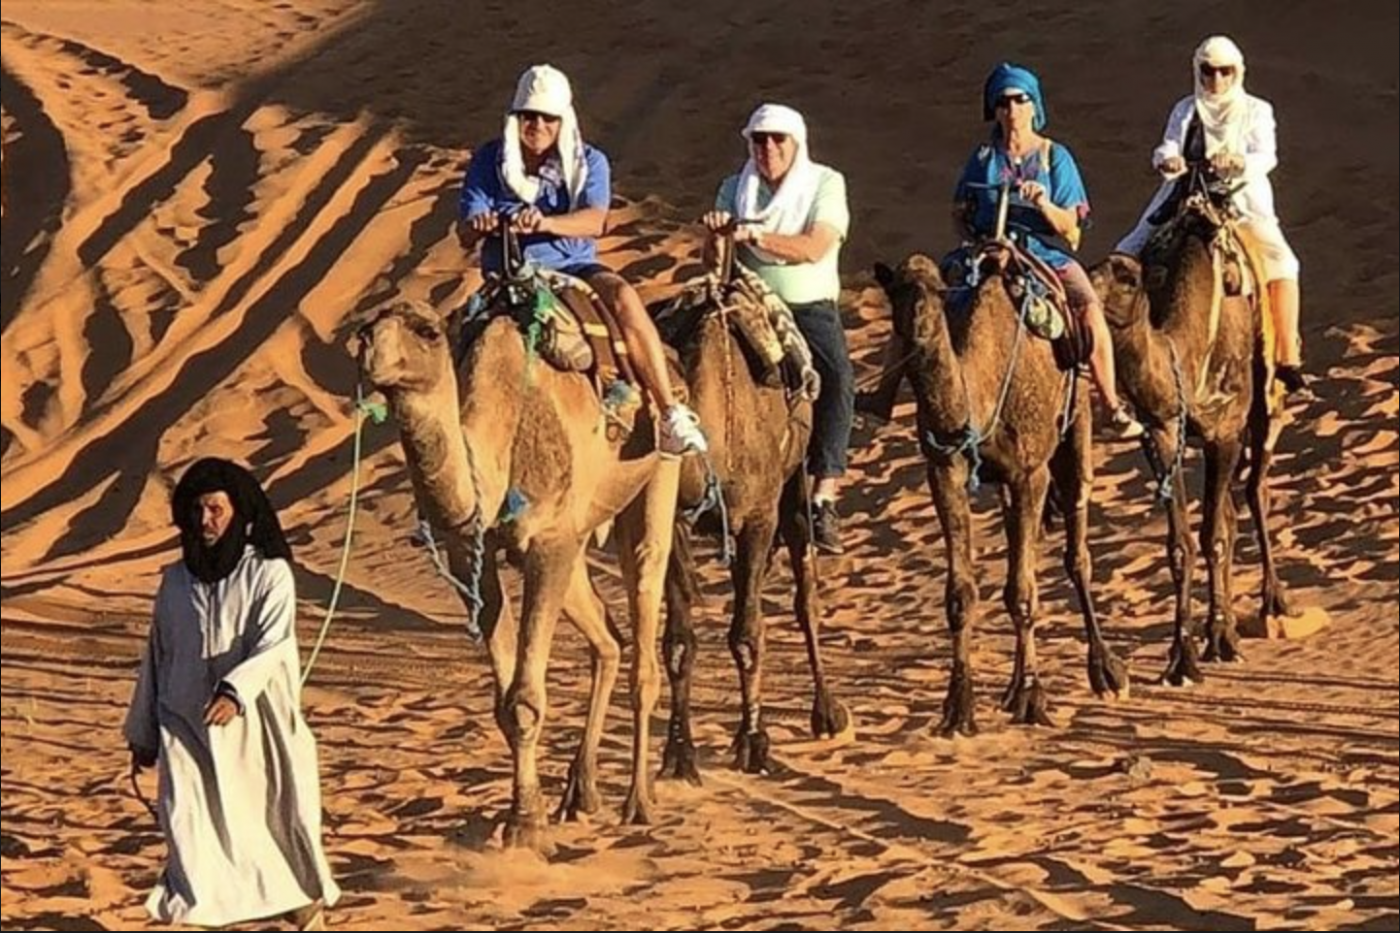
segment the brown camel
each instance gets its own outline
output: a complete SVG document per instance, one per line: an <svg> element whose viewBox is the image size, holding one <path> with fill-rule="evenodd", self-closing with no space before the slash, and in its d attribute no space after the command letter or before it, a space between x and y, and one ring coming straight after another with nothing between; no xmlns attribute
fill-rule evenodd
<svg viewBox="0 0 1400 933"><path fill-rule="evenodd" d="M1206 470L1200 547L1206 554L1210 590L1205 659L1227 661L1240 659L1239 637L1233 606L1233 565L1238 517L1231 487L1245 442L1251 452L1246 494L1257 532L1264 568L1260 620L1264 626L1271 614L1291 615L1275 566L1270 528L1267 476L1278 431L1266 395L1271 378L1264 354L1259 352L1265 315L1243 296L1216 295L1213 253L1222 222L1204 199L1191 197L1179 219L1150 244L1143 263L1124 255L1113 255L1093 270L1092 278L1104 304L1113 339L1120 382L1150 430L1144 444L1169 510L1169 565L1176 592L1174 637L1164 680L1175 685L1202 680L1191 608L1191 574L1197 557L1190 534L1187 488L1180 465L1186 448L1182 430L1201 439ZM1231 280L1246 271L1237 264L1225 274Z"/></svg>
<svg viewBox="0 0 1400 933"><path fill-rule="evenodd" d="M800 396L791 405L783 386L764 384L753 375L754 354L738 330L730 307L743 296L731 290L726 276L720 276L705 304L691 310L684 333L676 334L692 402L711 446L708 461L690 457L681 473L681 506L695 510L710 491L708 469L722 494L726 521L720 523L717 509L702 517L711 531L732 532L737 547L730 568L735 597L728 641L739 674L742 710L734 745L736 767L750 773L771 772L770 745L762 715L762 671L766 640L761 598L776 534L781 531L793 573L795 611L805 637L814 684L811 724L814 737L835 736L848 726L848 712L827 688L819 643L820 622L812 572L804 458L811 430L812 404ZM662 775L699 782L691 736L689 696L697 643L690 616L693 595L688 528L680 526L673 558L674 572L668 576L668 610L663 649L672 689L672 710Z"/></svg>
<svg viewBox="0 0 1400 933"><path fill-rule="evenodd" d="M600 401L584 375L561 372L531 357L517 323L509 317L487 317L455 372L444 320L427 304L406 301L387 308L360 329L360 366L363 380L383 392L397 421L417 500L446 545L452 574L468 581L479 565L483 602L481 612L496 688L496 717L514 756L513 801L507 824L507 841L519 845L541 845L546 818L535 757L547 709L545 676L557 617L561 609L588 640L592 656L592 686L586 727L559 811L565 818L597 810L596 757L621 651L586 571L585 548L593 531L612 519L634 626L632 678L633 741L632 782L623 813L624 821L649 823L652 800L648 760L648 727L660 687L656 646L665 573L671 551L679 465L657 457L645 421L622 442L610 441ZM520 560L524 578L523 626L516 623L503 595L495 561L500 548ZM494 522L509 501L508 516Z"/></svg>
<svg viewBox="0 0 1400 933"><path fill-rule="evenodd" d="M1014 622L1017 636L1015 667L1001 704L1018 724L1050 724L1034 641L1039 608L1034 564L1046 498L1052 485L1066 524L1065 566L1079 600L1088 642L1088 677L1096 696L1122 696L1130 687L1126 667L1104 643L1089 588L1092 567L1086 538L1092 477L1091 415L1087 393L1070 392L1070 411L1063 413L1064 383L1049 343L1025 333L1003 277L992 268L962 301L950 300L963 289L946 289L934 260L916 253L894 270L879 264L875 274L891 301L896 332L912 352L904 367L915 388L920 443L928 463L928 479L943 529L949 564L945 603L953 641L953 668L940 729L943 734L976 732L971 643L980 598L973 568L973 531L969 503L970 459L981 464L983 478L1001 483L1009 562L1004 603Z"/></svg>

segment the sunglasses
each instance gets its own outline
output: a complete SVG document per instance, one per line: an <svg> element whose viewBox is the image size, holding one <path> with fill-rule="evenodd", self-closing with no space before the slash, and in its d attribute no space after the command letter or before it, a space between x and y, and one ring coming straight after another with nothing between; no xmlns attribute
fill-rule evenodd
<svg viewBox="0 0 1400 933"><path fill-rule="evenodd" d="M775 145L783 145L789 138L789 134L774 132L760 131L756 131L750 134L750 140L751 144L758 147L762 147L770 142Z"/></svg>
<svg viewBox="0 0 1400 933"><path fill-rule="evenodd" d="M523 110L515 113L519 120L524 123L535 123L554 124L560 122L561 117L536 111Z"/></svg>
<svg viewBox="0 0 1400 933"><path fill-rule="evenodd" d="M1030 95L1023 93L1015 93L1005 95L997 99L996 104L996 109L1009 108L1012 104L1023 105L1031 103L1032 99Z"/></svg>
<svg viewBox="0 0 1400 933"><path fill-rule="evenodd" d="M1199 66L1199 70L1202 77L1209 78L1214 76L1227 77L1232 76L1235 72L1235 67L1230 65L1220 66L1214 66L1207 63L1204 63Z"/></svg>

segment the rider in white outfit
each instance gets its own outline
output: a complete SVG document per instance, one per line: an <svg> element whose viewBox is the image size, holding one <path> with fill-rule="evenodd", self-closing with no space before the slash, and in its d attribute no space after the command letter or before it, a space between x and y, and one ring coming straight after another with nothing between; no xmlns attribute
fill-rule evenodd
<svg viewBox="0 0 1400 933"><path fill-rule="evenodd" d="M1245 65L1241 50L1228 37L1216 36L1203 41L1193 55L1194 94L1179 101L1170 114L1161 144L1153 151L1153 166L1165 179L1132 231L1117 244L1117 252L1139 255L1155 228L1151 218L1171 195L1178 179L1187 171L1187 159L1206 158L1217 176L1225 180L1243 182L1233 196L1247 229L1259 245L1277 334L1276 360L1278 376L1291 391L1303 388L1299 323L1299 261L1286 240L1276 215L1272 186L1268 176L1277 164L1276 132L1273 108L1267 101L1246 93L1244 86Z"/></svg>

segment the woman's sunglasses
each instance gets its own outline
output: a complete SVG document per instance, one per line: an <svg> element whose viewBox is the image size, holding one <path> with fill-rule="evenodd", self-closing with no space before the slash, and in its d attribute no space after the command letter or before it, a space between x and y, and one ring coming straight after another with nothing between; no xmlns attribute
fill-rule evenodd
<svg viewBox="0 0 1400 933"><path fill-rule="evenodd" d="M1024 93L1014 93L1005 95L997 99L996 104L997 109L1009 108L1012 104L1023 105L1033 102L1031 96Z"/></svg>
<svg viewBox="0 0 1400 933"><path fill-rule="evenodd" d="M756 131L751 133L749 138L752 145L761 147L771 142L776 145L782 145L789 138L789 134L775 132L761 131Z"/></svg>
<svg viewBox="0 0 1400 933"><path fill-rule="evenodd" d="M1235 72L1235 67L1230 65L1218 66L1214 66L1207 63L1204 63L1199 66L1199 70L1202 77L1208 78L1216 76L1227 77L1232 76Z"/></svg>

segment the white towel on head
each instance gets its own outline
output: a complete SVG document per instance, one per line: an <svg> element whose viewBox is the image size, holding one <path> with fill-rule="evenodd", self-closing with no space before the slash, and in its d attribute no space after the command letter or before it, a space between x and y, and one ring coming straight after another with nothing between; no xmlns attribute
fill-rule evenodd
<svg viewBox="0 0 1400 933"><path fill-rule="evenodd" d="M1248 120L1248 102L1244 84L1245 64L1241 49L1226 36L1212 36L1202 42L1193 55L1193 76L1195 92L1196 111L1204 133L1206 157L1210 157L1220 153L1243 154L1245 150L1245 137ZM1233 67L1236 73L1228 89L1220 94L1207 93L1200 71L1203 64L1219 67Z"/></svg>
<svg viewBox="0 0 1400 933"><path fill-rule="evenodd" d="M533 111L561 117L557 147L560 166L571 209L578 202L587 178L587 165L583 141L572 99L570 80L560 71L546 63L528 68L520 77L510 110L506 114L503 135L501 174L506 185L525 203L533 205L540 194L540 178L526 173L521 143L518 111Z"/></svg>
<svg viewBox="0 0 1400 933"><path fill-rule="evenodd" d="M766 206L760 209L759 202L763 181L751 152L741 172L735 196L736 219L757 224L761 230L781 235L798 235L806 232L810 215L818 192L821 175L809 157L805 119L796 109L776 104L764 104L755 110L742 133L746 140L755 132L781 133L792 137L796 144L797 151L792 165ZM755 247L751 243L747 246L764 262L783 263L782 259Z"/></svg>

